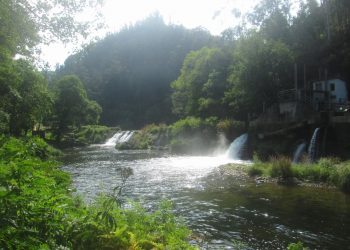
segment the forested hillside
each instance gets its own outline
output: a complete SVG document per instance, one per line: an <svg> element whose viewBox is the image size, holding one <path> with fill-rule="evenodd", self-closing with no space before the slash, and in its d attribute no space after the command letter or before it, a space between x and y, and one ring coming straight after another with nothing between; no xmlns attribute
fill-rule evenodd
<svg viewBox="0 0 350 250"><path fill-rule="evenodd" d="M58 75L75 74L84 82L90 96L99 102L103 109L101 121L109 125L121 125L125 127L138 127L153 122L169 122L173 120L170 97L171 92L170 83L178 77L183 60L188 52L199 49L204 46L212 46L218 42L209 33L201 29L189 30L181 26L171 25L166 25L159 15L154 15L145 20L134 25L123 29L118 33L109 35L104 39L87 47L76 54L69 57L65 62L64 66L57 71Z"/></svg>
<svg viewBox="0 0 350 250"><path fill-rule="evenodd" d="M140 127L149 123L171 122L175 119L188 116L230 118L245 120L248 113L258 116L265 109L276 103L278 91L294 87L294 65L297 64L299 85L323 77L327 68L327 77L339 77L349 80L350 54L349 38L350 12L350 4L346 0L324 1L320 4L315 0L299 1L297 11L291 0L275 1L262 0L251 12L243 16L240 24L223 32L221 37L214 37L202 30L187 30L183 27L172 25L165 25L160 16L155 15L135 25L123 29L118 33L109 35L104 39L89 46L67 59L64 65L56 71L59 76L66 74L77 74L86 86L89 96L96 100L103 107L102 122L109 125L121 125L125 127Z"/></svg>

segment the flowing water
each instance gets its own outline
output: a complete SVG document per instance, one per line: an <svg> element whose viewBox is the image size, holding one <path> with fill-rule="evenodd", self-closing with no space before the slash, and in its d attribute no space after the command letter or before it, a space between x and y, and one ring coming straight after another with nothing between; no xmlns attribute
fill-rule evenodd
<svg viewBox="0 0 350 250"><path fill-rule="evenodd" d="M296 149L293 155L293 163L297 163L300 162L302 157L306 150L306 143L304 142L300 144L299 144Z"/></svg>
<svg viewBox="0 0 350 250"><path fill-rule="evenodd" d="M319 136L320 128L317 128L315 129L309 144L308 152L309 160L312 162L316 161L318 157L319 151L318 153L319 148L319 144L318 146L319 140Z"/></svg>
<svg viewBox="0 0 350 250"><path fill-rule="evenodd" d="M216 167L222 164L234 161L225 157L211 157L177 156L165 152L155 151L118 151L112 147L101 146L97 145L85 148L77 148L69 151L64 159L65 165L63 169L71 174L78 194L83 195L87 201L91 201L99 192L108 192L121 183L120 172L125 167L132 167L134 174L128 179L124 192L124 198L139 201L147 208L151 210L163 199L173 200L175 213L184 218L196 237L201 240L193 242L203 249L235 249L237 242L242 242L247 245L246 249L285 249L289 242L302 241L312 249L349 249L350 237L350 196L333 189L327 189L307 187L293 187L279 186L275 184L257 184L252 180L243 176L232 176L225 174Z"/></svg>

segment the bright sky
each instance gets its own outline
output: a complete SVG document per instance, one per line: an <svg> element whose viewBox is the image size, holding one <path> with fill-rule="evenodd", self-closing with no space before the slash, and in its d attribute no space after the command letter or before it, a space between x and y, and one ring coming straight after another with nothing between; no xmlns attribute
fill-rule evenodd
<svg viewBox="0 0 350 250"><path fill-rule="evenodd" d="M251 9L258 0L105 0L105 4L102 10L103 19L106 25L106 29L102 30L93 36L104 37L106 33L116 32L120 30L123 26L133 24L138 21L144 19L157 11L164 19L166 23L181 24L188 28L202 27L210 31L213 35L217 35L227 28L234 26L236 21L232 12L233 9L239 9L243 14ZM72 53L77 45L69 44L65 46L62 44L51 44L42 48L41 58L49 63L52 68L57 64L63 64L68 55ZM91 12L82 13L82 18L89 18L89 16L93 16Z"/></svg>

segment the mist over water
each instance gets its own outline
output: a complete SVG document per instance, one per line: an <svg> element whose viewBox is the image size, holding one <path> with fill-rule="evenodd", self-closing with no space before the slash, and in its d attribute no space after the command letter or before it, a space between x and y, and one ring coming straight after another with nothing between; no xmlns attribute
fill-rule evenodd
<svg viewBox="0 0 350 250"><path fill-rule="evenodd" d="M233 176L224 173L218 166L228 163L250 164L250 162L230 159L224 154L216 157L202 156L177 156L163 151L118 151L112 146L108 147L104 145L70 150L64 160L66 164L63 169L72 174L73 184L86 201L91 202L98 193L109 192L121 183L120 173L123 168L128 167L132 168L134 173L127 181L123 196L126 205L130 199L141 202L148 210L154 209L161 200L168 199L174 203L174 211L176 215L183 217L186 223L193 231L194 237L200 239L193 242L202 249L234 249L235 241L241 241L246 244L252 249L285 249L288 243L300 240L315 248L338 249L345 249L350 241L349 231L350 219L350 198L342 193L335 190L325 190L317 188L295 187L287 187L270 184L257 185L254 180L241 175Z"/></svg>

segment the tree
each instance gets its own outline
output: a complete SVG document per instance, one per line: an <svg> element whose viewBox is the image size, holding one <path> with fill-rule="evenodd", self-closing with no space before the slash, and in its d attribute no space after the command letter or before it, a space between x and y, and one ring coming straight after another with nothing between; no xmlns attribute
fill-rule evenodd
<svg viewBox="0 0 350 250"><path fill-rule="evenodd" d="M54 128L57 140L59 141L63 132L67 130L69 126L75 127L79 127L82 125L90 123L98 123L99 116L102 110L100 106L94 101L89 100L86 93L85 89L82 83L78 77L74 75L68 75L63 77L53 86L54 90L54 116L53 120L54 122L53 126Z"/></svg>
<svg viewBox="0 0 350 250"><path fill-rule="evenodd" d="M101 122L107 125L117 125L130 128L139 128L150 123L170 123L175 119L171 111L171 89L170 85L178 76L185 57L190 51L214 44L216 40L206 31L201 29L189 30L177 25L166 25L161 17L156 14L144 20L122 30L86 47L79 52L66 59L64 66L57 70L58 77L69 74L77 74L86 87L88 95L102 106Z"/></svg>
<svg viewBox="0 0 350 250"><path fill-rule="evenodd" d="M228 80L230 84L229 90L225 92L225 100L232 108L240 119L244 119L248 113L261 114L263 103L268 106L277 103L277 95L279 90L293 86L293 56L292 52L287 45L280 41L272 41L265 40L259 33L253 32L249 37L240 39L233 53L233 63L230 68L229 76Z"/></svg>
<svg viewBox="0 0 350 250"><path fill-rule="evenodd" d="M39 0L0 0L0 15L1 19L0 34L0 42L2 49L6 49L12 56L19 54L28 56L32 54L35 46L39 43L48 43L54 40L69 41L79 34L85 36L93 24L90 22L81 22L74 16L85 8L90 7L95 7L103 1L99 0L78 0L74 1L58 0L49 0L45 1Z"/></svg>
<svg viewBox="0 0 350 250"><path fill-rule="evenodd" d="M226 110L222 102L227 85L227 68L229 64L229 56L223 52L221 48L209 48L205 47L197 51L190 52L185 59L182 67L180 76L171 85L174 91L172 95L173 111L176 114L181 117L192 115L205 117L212 116L220 116Z"/></svg>
<svg viewBox="0 0 350 250"><path fill-rule="evenodd" d="M19 135L22 131L26 132L34 128L34 125L42 123L44 119L49 113L51 109L51 98L47 89L47 83L45 79L31 64L24 60L19 60L15 62L16 68L16 72L18 76L17 81L17 88L12 90L12 94L9 98L9 102L7 108L5 109L9 115L10 119L10 132L15 135Z"/></svg>

